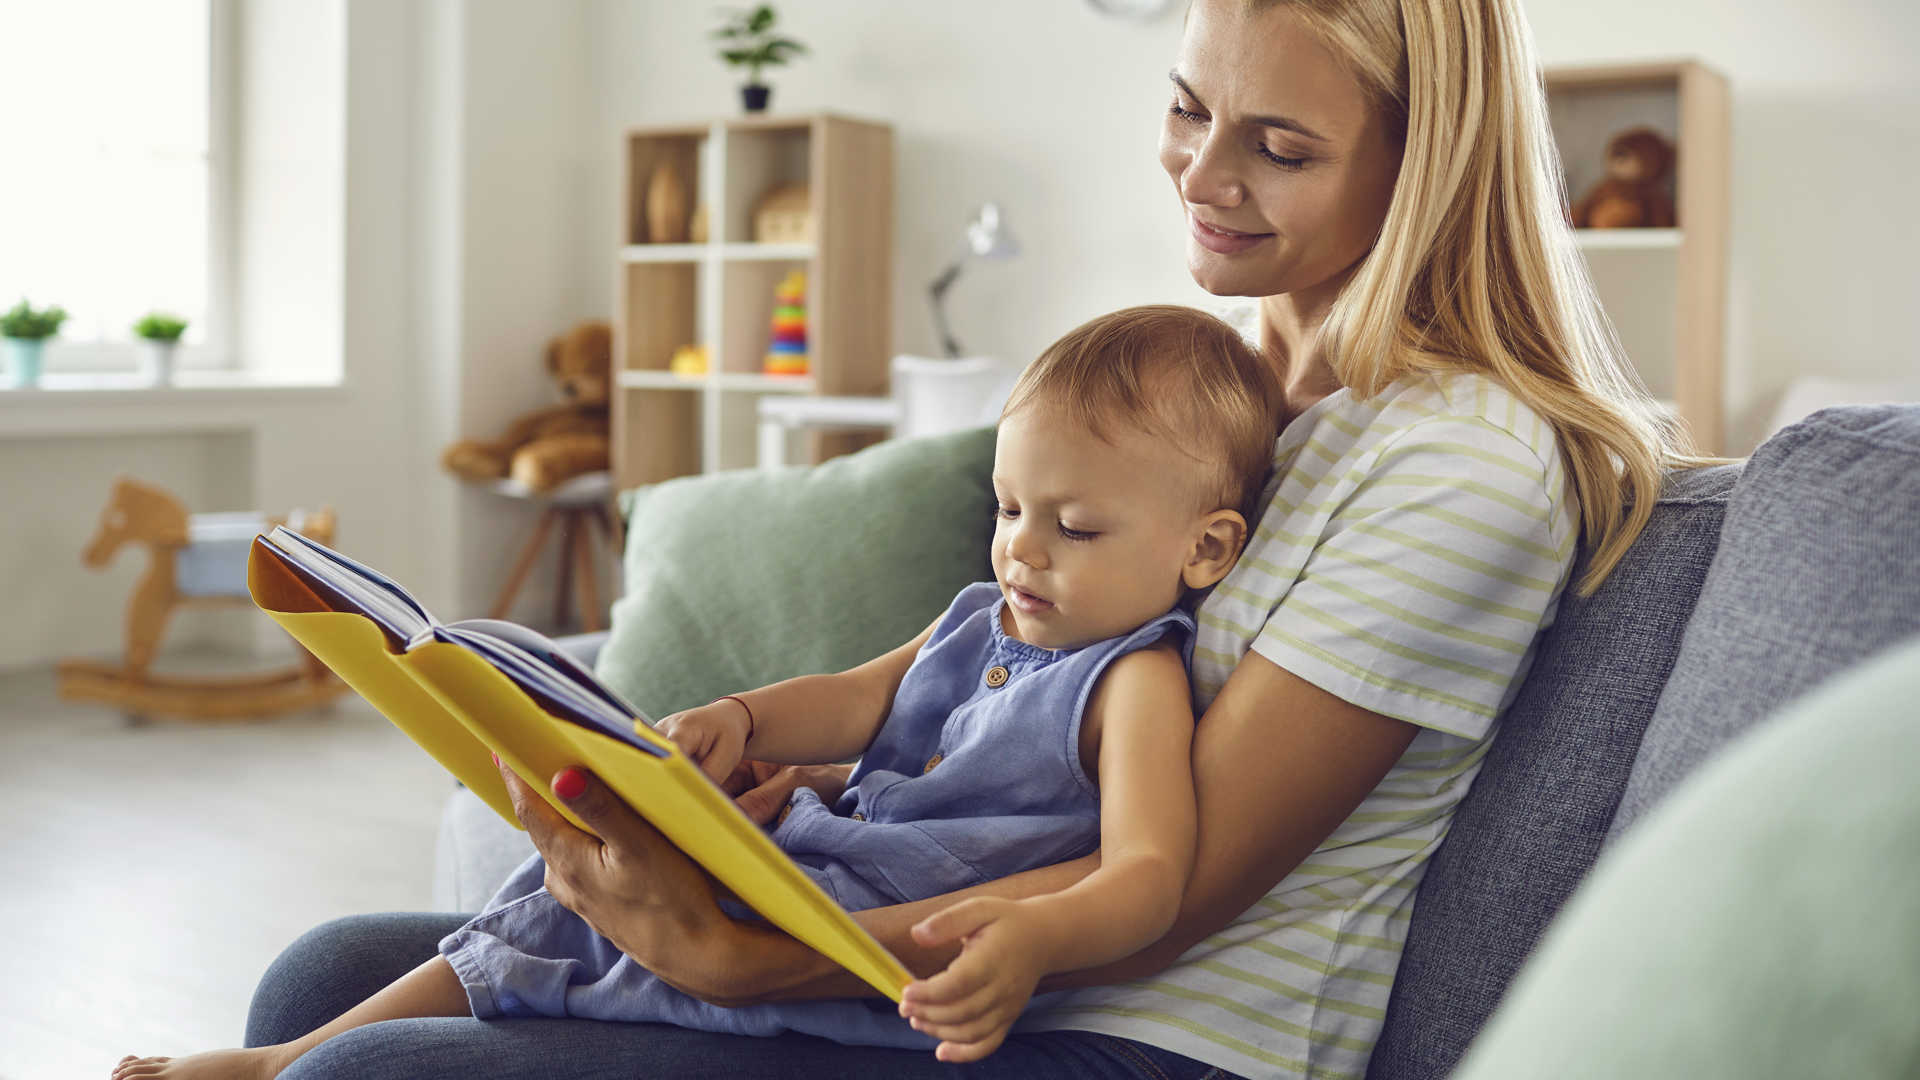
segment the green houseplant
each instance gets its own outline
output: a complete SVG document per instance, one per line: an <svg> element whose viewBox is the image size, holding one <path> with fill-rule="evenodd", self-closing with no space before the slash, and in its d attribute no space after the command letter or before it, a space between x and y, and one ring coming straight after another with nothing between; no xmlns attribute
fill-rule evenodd
<svg viewBox="0 0 1920 1080"><path fill-rule="evenodd" d="M723 43L719 56L729 66L747 69L748 81L741 89L744 108L749 112L764 112L770 97L770 88L761 82L760 73L763 68L781 66L808 51L802 43L775 33L776 14L772 5L762 4L751 8L721 9L728 21L711 35Z"/></svg>
<svg viewBox="0 0 1920 1080"><path fill-rule="evenodd" d="M31 387L38 384L43 364L45 340L57 334L60 326L68 316L58 305L36 310L24 297L17 305L0 315L0 336L5 338L7 365L16 386Z"/></svg>
<svg viewBox="0 0 1920 1080"><path fill-rule="evenodd" d="M135 335L140 338L143 350L142 369L156 384L166 384L172 381L174 370L174 359L178 342L188 325L188 321L172 314L156 311L146 315L136 322L132 328Z"/></svg>

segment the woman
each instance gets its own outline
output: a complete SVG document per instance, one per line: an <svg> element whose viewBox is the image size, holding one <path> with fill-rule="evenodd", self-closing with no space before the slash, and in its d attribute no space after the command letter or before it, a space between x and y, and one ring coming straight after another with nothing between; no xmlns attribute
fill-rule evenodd
<svg viewBox="0 0 1920 1080"><path fill-rule="evenodd" d="M1283 379L1289 411L1267 511L1241 565L1200 607L1194 679L1202 707L1193 760L1201 813L1197 861L1176 928L1158 945L1109 968L1058 975L1020 1031L973 1071L982 1076L1362 1075L1380 1025L1421 872L1473 777L1568 578L1577 541L1594 552L1585 590L1605 577L1645 522L1663 468L1681 449L1622 365L1562 216L1557 167L1527 28L1513 0L1195 0L1172 79L1160 153L1187 217L1190 271L1212 293L1262 297L1264 344ZM520 814L548 861L550 891L639 962L696 996L722 1003L869 992L844 972L776 932L722 915L702 874L599 786L569 770L565 798L606 842L572 828L509 776ZM946 1076L931 1054L839 1046L802 1035L760 1040L584 1021L398 1020L354 1031L311 1051L282 1076ZM262 983L250 1024L249 1045L301 1036L428 956L461 917L376 916L324 926L291 948ZM938 971L958 950L955 933L908 929L956 897L864 913L860 920L915 971ZM1092 858L995 881L968 894L1015 896L1060 889L1089 871ZM836 777L788 769L742 800L765 818L801 783L831 787ZM909 1002L923 1029L958 1040L940 1001Z"/></svg>

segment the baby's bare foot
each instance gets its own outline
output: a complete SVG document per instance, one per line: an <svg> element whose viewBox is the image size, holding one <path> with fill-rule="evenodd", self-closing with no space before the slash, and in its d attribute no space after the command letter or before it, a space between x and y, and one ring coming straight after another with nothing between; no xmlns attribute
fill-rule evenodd
<svg viewBox="0 0 1920 1080"><path fill-rule="evenodd" d="M181 1058L153 1057L139 1058L129 1055L116 1065L110 1080L272 1080L289 1062L281 1046L263 1048L223 1050L197 1054Z"/></svg>

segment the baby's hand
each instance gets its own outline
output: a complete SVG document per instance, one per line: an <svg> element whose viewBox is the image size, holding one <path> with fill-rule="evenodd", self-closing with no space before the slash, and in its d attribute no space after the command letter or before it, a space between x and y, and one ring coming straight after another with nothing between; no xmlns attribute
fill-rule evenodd
<svg viewBox="0 0 1920 1080"><path fill-rule="evenodd" d="M673 741L717 783L724 782L744 757L744 747L750 731L750 720L745 707L736 701L722 699L713 703L671 715L659 723L658 730Z"/></svg>
<svg viewBox="0 0 1920 1080"><path fill-rule="evenodd" d="M995 898L973 898L944 909L913 927L914 940L929 946L960 939L963 951L945 970L931 978L915 981L905 989L899 1012L918 1030L942 1040L935 1053L940 1061L965 1062L983 1058L998 1048L1026 1005L1043 973L1046 940L1018 902Z"/></svg>

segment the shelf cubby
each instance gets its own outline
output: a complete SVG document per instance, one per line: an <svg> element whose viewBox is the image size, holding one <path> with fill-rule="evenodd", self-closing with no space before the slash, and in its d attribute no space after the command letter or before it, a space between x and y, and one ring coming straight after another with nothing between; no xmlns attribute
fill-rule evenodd
<svg viewBox="0 0 1920 1080"><path fill-rule="evenodd" d="M891 338L893 132L883 124L826 114L735 118L708 123L635 129L625 133L622 231L616 242L614 472L621 487L754 464L758 399L767 394L886 394ZM764 375L776 284L793 269L806 270L810 374L803 376ZM677 170L694 206L706 208L707 236L700 242L651 244L646 223L646 189L653 172L663 164ZM753 211L767 193L783 185L806 185L812 234L810 242L761 243L754 240ZM679 375L668 368L674 350L690 343L707 345L710 369L702 375ZM853 444L815 440L815 460Z"/></svg>
<svg viewBox="0 0 1920 1080"><path fill-rule="evenodd" d="M1602 303L1628 356L1652 393L1679 418L1703 453L1725 453L1724 374L1730 184L1730 96L1726 77L1694 60L1676 60L1587 65L1550 69L1544 74L1549 113L1570 199L1577 200L1603 178L1606 145L1614 134L1631 127L1653 127L1675 146L1675 164L1667 180L1676 210L1674 228L1579 229L1575 235Z"/></svg>

